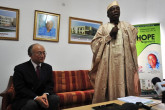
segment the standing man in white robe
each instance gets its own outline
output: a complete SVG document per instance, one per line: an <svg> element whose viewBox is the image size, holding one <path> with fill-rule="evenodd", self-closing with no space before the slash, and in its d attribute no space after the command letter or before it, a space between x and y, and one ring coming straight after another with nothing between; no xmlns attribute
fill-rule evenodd
<svg viewBox="0 0 165 110"><path fill-rule="evenodd" d="M111 100L115 100L120 97L124 97L130 95L135 96L139 95L141 90L140 87L140 83L138 75L137 53L136 48L136 43L137 31L135 27L128 23L127 22L119 21L120 12L120 8L117 1L114 1L108 6L107 11L107 15L110 20L111 21L107 23L99 27L99 28L91 43L92 53L93 51L93 57L92 68L90 72L89 71L89 76L95 91L93 99L93 103L97 103Z"/></svg>

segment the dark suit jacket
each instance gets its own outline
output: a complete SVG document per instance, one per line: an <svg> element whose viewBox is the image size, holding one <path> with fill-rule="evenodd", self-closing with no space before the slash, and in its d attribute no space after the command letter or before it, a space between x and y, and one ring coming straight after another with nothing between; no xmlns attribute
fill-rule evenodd
<svg viewBox="0 0 165 110"><path fill-rule="evenodd" d="M13 110L19 110L29 99L33 99L37 96L39 96L43 94L43 93L47 93L52 94L53 92L53 87L54 85L52 75L52 67L49 65L45 63L42 63L41 66L40 79L38 79L36 72L33 65L32 65L31 61L28 61L26 62L16 66L14 70L13 81L14 86L16 94L14 101L12 105Z"/></svg>

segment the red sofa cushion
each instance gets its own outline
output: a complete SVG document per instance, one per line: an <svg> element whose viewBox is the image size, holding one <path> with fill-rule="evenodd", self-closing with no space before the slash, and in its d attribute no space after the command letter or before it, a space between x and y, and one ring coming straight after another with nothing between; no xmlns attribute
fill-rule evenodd
<svg viewBox="0 0 165 110"><path fill-rule="evenodd" d="M84 90L93 89L93 86L92 86L90 81L89 78L88 74L89 70L80 70L81 78L81 82L82 80L81 85L81 90Z"/></svg>
<svg viewBox="0 0 165 110"><path fill-rule="evenodd" d="M92 102L92 98L94 93L94 91L92 88L91 90L79 91L70 92L58 93L57 94L60 98L60 106L66 107L65 106L69 107L67 106L69 105L70 107L74 107L75 105L78 106L86 104L84 105L89 104L93 103Z"/></svg>
<svg viewBox="0 0 165 110"><path fill-rule="evenodd" d="M84 90L93 89L93 88L90 82L88 74L89 70L76 70L74 71L53 71L54 87L54 92L57 93L66 92L77 91Z"/></svg>
<svg viewBox="0 0 165 110"><path fill-rule="evenodd" d="M80 75L80 71L53 71L54 87L54 91L55 93L66 92L74 91L82 89L81 88L81 84L80 79L81 79Z"/></svg>

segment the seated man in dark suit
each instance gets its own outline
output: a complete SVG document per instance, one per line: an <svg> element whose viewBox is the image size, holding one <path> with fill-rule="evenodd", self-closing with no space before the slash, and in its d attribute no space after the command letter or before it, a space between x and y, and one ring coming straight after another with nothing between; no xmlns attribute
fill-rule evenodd
<svg viewBox="0 0 165 110"><path fill-rule="evenodd" d="M52 66L51 66L48 64L44 63L45 57L46 57L46 53L45 49L42 45L38 44L32 44L28 49L28 54L30 58L31 56L31 60L16 66L14 70L13 81L14 86L16 94L14 101L12 105L12 109L15 110L56 110L58 109L59 101L59 97L53 93L53 86L54 84L52 74Z"/></svg>

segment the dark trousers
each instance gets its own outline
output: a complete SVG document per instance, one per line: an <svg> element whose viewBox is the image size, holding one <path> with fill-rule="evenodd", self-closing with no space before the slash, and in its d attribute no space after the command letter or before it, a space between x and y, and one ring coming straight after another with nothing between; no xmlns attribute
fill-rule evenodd
<svg viewBox="0 0 165 110"><path fill-rule="evenodd" d="M47 96L49 104L49 108L46 109L40 106L41 105L32 99L28 100L26 104L23 106L21 110L58 110L59 108L59 97L56 95L49 95Z"/></svg>

